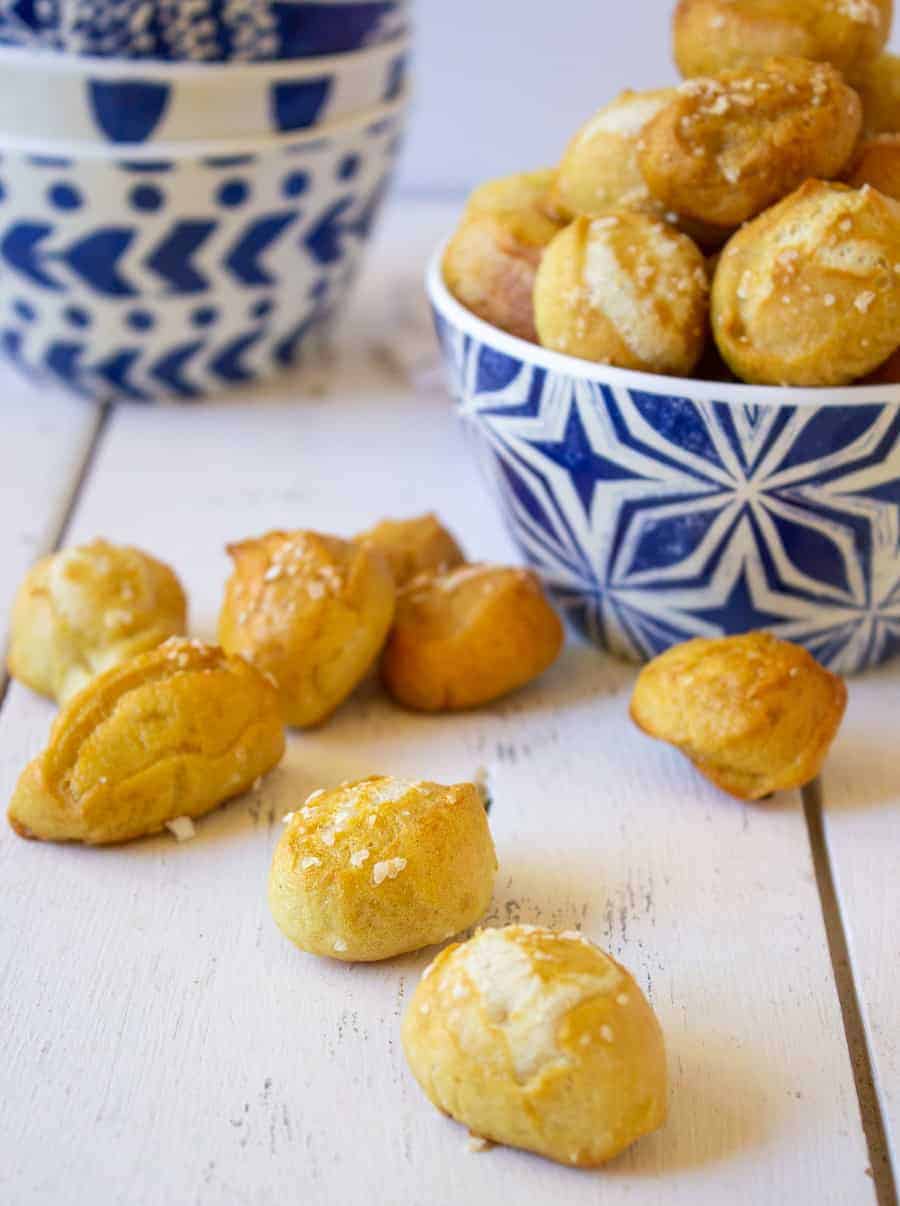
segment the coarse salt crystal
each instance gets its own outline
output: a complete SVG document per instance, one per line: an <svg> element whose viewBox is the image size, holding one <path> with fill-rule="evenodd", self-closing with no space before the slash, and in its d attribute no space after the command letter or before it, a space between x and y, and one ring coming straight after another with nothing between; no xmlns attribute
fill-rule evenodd
<svg viewBox="0 0 900 1206"><path fill-rule="evenodd" d="M600 1035L603 1040L608 1043L612 1043L614 1038L614 1033L612 1027L606 1024L605 1024L600 1027Z"/></svg>
<svg viewBox="0 0 900 1206"><path fill-rule="evenodd" d="M370 856L369 850L365 848L352 852L349 862L351 866L357 868L361 866L367 861Z"/></svg>
<svg viewBox="0 0 900 1206"><path fill-rule="evenodd" d="M396 858L380 861L375 864L373 868L373 882L376 886L381 884L386 879L395 879L407 865L407 860L401 856Z"/></svg>
<svg viewBox="0 0 900 1206"><path fill-rule="evenodd" d="M422 1003L419 1007L419 1011L421 1015L427 1016L430 1012L430 1006L426 1003Z"/></svg>
<svg viewBox="0 0 900 1206"><path fill-rule="evenodd" d="M823 300L826 307L831 307L835 305L836 299L834 295L830 293L825 295Z"/></svg>
<svg viewBox="0 0 900 1206"><path fill-rule="evenodd" d="M166 827L175 837L178 842L187 841L195 836L195 827L192 819L187 816L181 816L165 822Z"/></svg>
<svg viewBox="0 0 900 1206"><path fill-rule="evenodd" d="M875 293L871 291L864 291L855 298L853 305L862 313L866 313L869 308L876 297Z"/></svg>
<svg viewBox="0 0 900 1206"><path fill-rule="evenodd" d="M283 566L279 564L274 564L265 571L262 579L266 582L270 582L278 579L283 573Z"/></svg>
<svg viewBox="0 0 900 1206"><path fill-rule="evenodd" d="M306 870L316 866L320 865L321 861L317 856L306 856L301 862L301 869Z"/></svg>
<svg viewBox="0 0 900 1206"><path fill-rule="evenodd" d="M320 834L322 842L328 847L333 847L335 842L335 832L331 829L323 829Z"/></svg>
<svg viewBox="0 0 900 1206"><path fill-rule="evenodd" d="M334 939L333 950L337 953L347 952L348 948L346 941L341 938Z"/></svg>
<svg viewBox="0 0 900 1206"><path fill-rule="evenodd" d="M619 993L616 998L616 1003L621 1006L627 1006L629 1002L629 997L627 993Z"/></svg>
<svg viewBox="0 0 900 1206"><path fill-rule="evenodd" d="M282 824L288 824L292 821L296 814L294 811L290 811L282 817Z"/></svg>
<svg viewBox="0 0 900 1206"><path fill-rule="evenodd" d="M488 1150L494 1146L491 1141L482 1136L471 1134L467 1142L467 1148L470 1152L479 1153Z"/></svg>

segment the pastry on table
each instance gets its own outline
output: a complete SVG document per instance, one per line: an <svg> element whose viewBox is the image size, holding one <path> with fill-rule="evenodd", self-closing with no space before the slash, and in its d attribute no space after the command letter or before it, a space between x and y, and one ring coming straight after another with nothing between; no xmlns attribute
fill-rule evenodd
<svg viewBox="0 0 900 1206"><path fill-rule="evenodd" d="M554 173L549 170L502 178L482 185L470 197L461 221L445 251L442 265L444 280L449 290L465 307L484 320L518 337L532 341L536 339L532 302L534 278L545 248L562 226L549 209L548 192Z"/></svg>
<svg viewBox="0 0 900 1206"><path fill-rule="evenodd" d="M877 368L897 347L900 331L900 205L872 188L853 189L842 184L811 181L745 226L729 241L720 259L712 287L712 326L719 350L736 375L749 383L803 386L834 386L847 384Z"/></svg>
<svg viewBox="0 0 900 1206"><path fill-rule="evenodd" d="M563 646L564 634L560 620L546 598L537 578L529 569L479 564L464 566L445 574L425 575L413 580L399 595L395 621L381 661L381 676L392 697L407 707L424 711L448 711L478 706L491 701L533 680L552 664Z"/></svg>
<svg viewBox="0 0 900 1206"><path fill-rule="evenodd" d="M429 513L406 520L384 519L356 537L357 541L381 552L388 561L398 588L405 586L411 579L424 572L449 570L465 562L465 557L455 538L433 513Z"/></svg>
<svg viewBox="0 0 900 1206"><path fill-rule="evenodd" d="M847 183L856 188L863 188L866 184L893 199L900 202L900 133L875 135L865 138L861 143L854 158L853 167L847 178Z"/></svg>
<svg viewBox="0 0 900 1206"><path fill-rule="evenodd" d="M446 786L431 782L375 776L312 794L304 806L286 817L287 827L275 850L269 883L269 902L274 919L284 934L304 951L347 961L377 961L445 940L477 922L485 913L492 895L496 858L481 793L472 782Z"/></svg>
<svg viewBox="0 0 900 1206"><path fill-rule="evenodd" d="M227 656L219 647L173 637L161 645L97 676L64 706L53 725L46 749L22 772L9 807L9 823L23 838L103 844L122 842L161 830L170 820L199 817L244 791L279 762L285 746L278 696L266 678L241 658Z"/></svg>
<svg viewBox="0 0 900 1206"><path fill-rule="evenodd" d="M662 1032L652 1009L628 971L578 933L517 925L483 930L464 943L450 946L427 968L411 1000L402 1024L402 1043L412 1073L434 1105L484 1139L532 1151L564 1164L586 1167L601 1165L665 1122L667 1103L667 1072Z"/></svg>
<svg viewBox="0 0 900 1206"><path fill-rule="evenodd" d="M8 667L11 675L36 691L63 703L97 674L186 630L186 596L174 572L164 563L135 547L114 545L99 538L90 543L44 556L32 566L19 588L12 611Z"/></svg>
<svg viewBox="0 0 900 1206"><path fill-rule="evenodd" d="M762 631L715 639L698 638L673 647L645 666L638 677L631 704L631 717L646 734L675 746L712 782L738 799L759 800L776 791L802 787L817 776L843 717L847 695L844 682L819 664L806 650Z"/></svg>
<svg viewBox="0 0 900 1206"><path fill-rule="evenodd" d="M664 374L689 375L702 354L707 335L709 284L704 257L691 239L664 223L640 213L622 211L600 218L579 217L555 238L547 250L536 280L534 298L539 341L548 348L596 362Z"/></svg>
<svg viewBox="0 0 900 1206"><path fill-rule="evenodd" d="M275 680L287 725L302 727L318 724L335 711L365 675L381 650L393 619L396 593L390 566L379 550L310 531L274 532L227 546L235 567L227 583L218 625L219 641L229 653L240 654Z"/></svg>
<svg viewBox="0 0 900 1206"><path fill-rule="evenodd" d="M863 126L869 134L900 133L900 56L885 51L851 78L850 82L861 98L863 109Z"/></svg>
<svg viewBox="0 0 900 1206"><path fill-rule="evenodd" d="M790 55L830 63L853 77L880 53L890 33L893 0L706 0L679 0L673 18L674 58L683 76L707 75L726 68L759 65L772 55Z"/></svg>
<svg viewBox="0 0 900 1206"><path fill-rule="evenodd" d="M715 75L688 80L677 89L674 97L644 126L638 146L638 164L650 191L664 206L694 219L728 230L755 216L812 177L827 178L838 176L849 162L861 128L861 105L858 97L834 67L797 58L768 59L763 67L728 70Z"/></svg>

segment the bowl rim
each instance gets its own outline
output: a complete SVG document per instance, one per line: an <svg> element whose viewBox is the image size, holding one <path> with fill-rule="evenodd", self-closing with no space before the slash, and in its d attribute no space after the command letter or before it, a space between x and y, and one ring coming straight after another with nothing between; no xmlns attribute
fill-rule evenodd
<svg viewBox="0 0 900 1206"><path fill-rule="evenodd" d="M329 74L339 75L343 69L365 64L367 58L376 61L390 58L409 49L412 43L412 35L408 32L388 40L354 50L327 55L255 61L166 61L77 55L54 50L0 46L0 70L19 69L54 75L89 76L95 79L171 83L193 77L209 80L221 75L223 84L230 84L238 75L249 78L275 76L282 80Z"/></svg>
<svg viewBox="0 0 900 1206"><path fill-rule="evenodd" d="M866 405L875 403L900 404L900 384L852 385L837 387L760 386L663 375L605 365L551 350L510 334L478 317L452 296L443 279L442 260L451 236L447 235L438 245L429 260L425 276L426 292L436 311L470 336L504 354L555 374L615 387L737 406L789 406L801 408Z"/></svg>
<svg viewBox="0 0 900 1206"><path fill-rule="evenodd" d="M410 93L406 88L400 96L388 103L344 114L333 121L307 127L295 131L256 137L244 135L237 139L214 139L147 142L133 144L70 140L53 140L27 137L21 138L0 132L0 152L16 154L25 157L47 157L114 164L174 160L194 160L265 154L340 136L363 126L373 125L402 113L409 105Z"/></svg>

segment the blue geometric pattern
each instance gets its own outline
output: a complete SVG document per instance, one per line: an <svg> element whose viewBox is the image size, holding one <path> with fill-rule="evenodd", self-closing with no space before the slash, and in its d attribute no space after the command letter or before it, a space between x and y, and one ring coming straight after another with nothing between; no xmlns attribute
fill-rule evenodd
<svg viewBox="0 0 900 1206"><path fill-rule="evenodd" d="M141 0L0 0L0 44L57 50L73 54L180 61L260 61L342 53L389 40L406 32L408 24L408 0L243 0L194 0L190 3Z"/></svg>
<svg viewBox="0 0 900 1206"><path fill-rule="evenodd" d="M146 162L44 158L7 153L0 160L0 349L26 372L60 381L81 396L101 400L153 401L161 397L190 400L263 375L296 359L309 332L329 321L350 286L391 173L403 120L400 109L385 119L334 137L285 145L256 155Z"/></svg>
<svg viewBox="0 0 900 1206"><path fill-rule="evenodd" d="M499 352L459 332L436 313L437 328L466 429L518 545L574 619L597 642L632 659L647 659L685 638L735 633L762 627L806 646L823 662L841 673L854 673L900 652L900 406L893 404L833 406L748 406L609 386L555 374Z"/></svg>

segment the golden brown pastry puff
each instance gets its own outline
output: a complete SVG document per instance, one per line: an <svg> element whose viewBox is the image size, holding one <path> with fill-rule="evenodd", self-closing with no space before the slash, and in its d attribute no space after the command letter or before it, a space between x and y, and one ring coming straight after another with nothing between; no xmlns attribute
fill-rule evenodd
<svg viewBox="0 0 900 1206"><path fill-rule="evenodd" d="M405 520L384 519L354 539L380 551L389 562L397 588L401 587L423 572L448 570L465 562L464 554L454 537L432 512L424 515Z"/></svg>
<svg viewBox="0 0 900 1206"><path fill-rule="evenodd" d="M895 200L900 200L900 133L896 134L884 134L868 137L862 141L854 158L853 169L846 180L853 188L861 188L867 184Z"/></svg>
<svg viewBox="0 0 900 1206"><path fill-rule="evenodd" d="M284 934L302 950L347 961L378 961L450 938L480 919L490 903L497 861L482 799L477 787L469 782L448 786L431 782L372 776L331 790L314 792L303 807L286 817L287 827L275 850L269 884L269 902L274 919Z"/></svg>
<svg viewBox="0 0 900 1206"><path fill-rule="evenodd" d="M888 133L900 133L900 56L885 51L851 78L850 82L860 96L863 107L863 128L871 134Z"/></svg>
<svg viewBox="0 0 900 1206"><path fill-rule="evenodd" d="M712 328L721 353L737 376L750 383L808 386L833 386L849 383L882 363L897 348L900 324L900 204L870 188L854 189L838 184L812 181L741 229L726 246L714 278L712 296Z"/></svg>
<svg viewBox="0 0 900 1206"><path fill-rule="evenodd" d="M446 948L426 970L411 1000L402 1025L402 1042L410 1069L431 1102L481 1138L535 1152L564 1164L583 1167L600 1166L666 1121L667 1075L663 1036L653 1010L626 969L575 931L559 933L525 924L478 931L469 941Z"/></svg>
<svg viewBox="0 0 900 1206"><path fill-rule="evenodd" d="M47 748L22 773L9 806L9 823L22 837L101 844L122 842L161 830L166 823L181 817L196 818L248 789L257 778L279 763L285 745L277 694L269 682L243 659L226 656L220 648L174 637L160 646L96 676L62 708L52 728Z"/></svg>
<svg viewBox="0 0 900 1206"><path fill-rule="evenodd" d="M639 166L651 193L666 206L692 218L730 229L762 211L811 177L829 178L839 175L849 162L861 128L861 105L858 97L832 66L799 59L769 59L763 67L737 69L684 82L674 97L644 128L638 150Z"/></svg>
<svg viewBox="0 0 900 1206"><path fill-rule="evenodd" d="M462 567L441 575L422 575L400 593L395 620L381 663L382 678L392 696L407 707L427 711L464 709L489 702L529 682L549 667L559 654L564 638L561 622L547 600L535 575L526 569L481 564Z"/></svg>
<svg viewBox="0 0 900 1206"><path fill-rule="evenodd" d="M316 725L330 715L358 684L378 656L392 622L396 595L391 569L381 552L361 545L308 531L272 531L262 537L227 546L235 567L228 581L219 620L219 640L227 652L241 655L274 678L287 724L301 727Z"/></svg>
<svg viewBox="0 0 900 1206"><path fill-rule="evenodd" d="M791 55L829 63L851 74L876 56L887 41L892 19L892 0L679 0L673 18L674 56L684 77L711 74L726 68L759 65L772 55Z"/></svg>
<svg viewBox="0 0 900 1206"><path fill-rule="evenodd" d="M451 293L465 306L480 318L523 339L535 341L532 295L535 274L545 248L562 225L550 212L548 192L554 173L549 171L521 174L488 182L472 193L461 221L444 254L443 265L444 280Z"/></svg>
<svg viewBox="0 0 900 1206"><path fill-rule="evenodd" d="M841 721L847 701L844 682L821 666L806 650L764 632L752 632L745 635L714 639L697 638L674 647L650 662L639 674L631 704L631 717L645 733L678 747L708 779L736 798L756 801L776 791L800 787L816 778Z"/></svg>
<svg viewBox="0 0 900 1206"><path fill-rule="evenodd" d="M691 239L659 221L638 213L621 211L601 218L580 217L556 237L546 253L536 281L534 299L538 333L542 345L560 352L607 364L665 374L686 375L694 368L703 350L707 332L709 287L705 260Z"/></svg>
<svg viewBox="0 0 900 1206"><path fill-rule="evenodd" d="M666 207L652 198L638 166L636 144L644 127L675 95L674 88L638 92L626 90L590 118L571 140L563 156L550 192L551 205L568 221L578 215L600 216L615 208L633 208L661 217Z"/></svg>
<svg viewBox="0 0 900 1206"><path fill-rule="evenodd" d="M180 582L168 566L135 547L113 545L100 538L86 545L70 548L39 559L28 572L17 593L12 613L8 667L11 675L42 694L64 703L96 674L185 631L187 604Z"/></svg>

